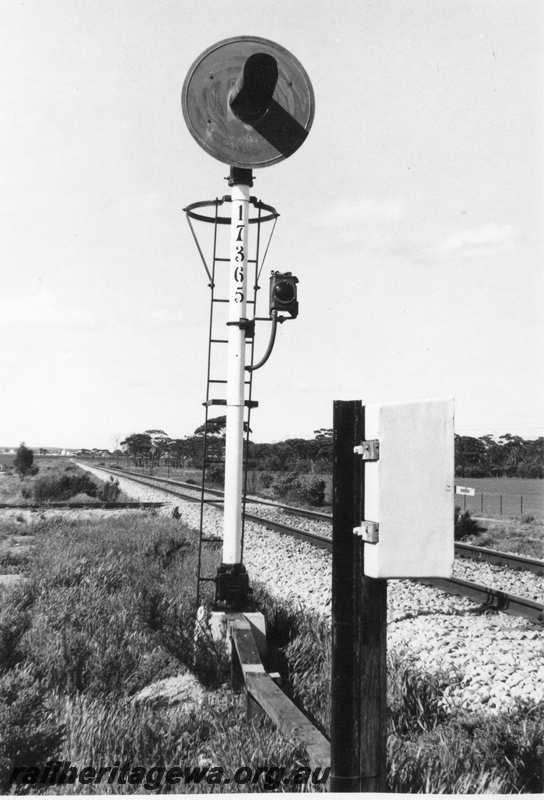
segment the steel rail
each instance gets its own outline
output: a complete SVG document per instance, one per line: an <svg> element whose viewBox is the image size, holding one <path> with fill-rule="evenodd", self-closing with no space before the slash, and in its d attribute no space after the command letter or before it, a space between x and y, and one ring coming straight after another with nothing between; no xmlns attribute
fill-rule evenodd
<svg viewBox="0 0 544 800"><path fill-rule="evenodd" d="M539 575L544 575L544 560L512 553L498 551L462 542L455 542L455 552L458 557L497 565L517 570L526 571ZM289 505L248 495L247 502L270 507L298 516L319 521L332 523L332 515ZM154 478L165 483L190 489L194 486L186 482L162 477ZM221 490L207 488L206 492L211 495L222 497L223 493ZM113 470L122 474L141 476L139 472L127 470Z"/></svg>
<svg viewBox="0 0 544 800"><path fill-rule="evenodd" d="M457 578L423 578L415 580L416 582L435 587L448 593L465 597L481 604L483 610L489 609L503 612L515 616L520 616L544 625L544 605L531 600L476 583ZM328 537L308 532L252 514L246 514L246 518L267 528L302 540L327 550L332 551L332 540ZM162 478L143 479L140 475L129 479L147 486L156 487L157 483L167 483ZM165 488L168 493L191 502L200 503L200 498L182 493L171 488ZM221 499L206 501L216 504L221 504ZM105 468L95 467L104 471L110 471Z"/></svg>
<svg viewBox="0 0 544 800"><path fill-rule="evenodd" d="M116 509L121 510L141 508L159 508L163 506L164 502L138 502L140 501L127 502L99 501L94 503L90 502L81 502L75 503L58 501L50 502L26 504L20 504L0 503L0 510L30 510L34 511L59 510L91 510Z"/></svg>
<svg viewBox="0 0 544 800"><path fill-rule="evenodd" d="M456 553L459 557L508 567L513 569L531 572L538 575L544 575L544 561L530 557L516 554L497 551L487 548L465 543L458 542L454 545Z"/></svg>

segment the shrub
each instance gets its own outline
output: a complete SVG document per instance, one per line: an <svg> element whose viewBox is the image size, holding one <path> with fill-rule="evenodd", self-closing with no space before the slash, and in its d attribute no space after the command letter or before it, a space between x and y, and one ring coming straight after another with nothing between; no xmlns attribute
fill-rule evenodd
<svg viewBox="0 0 544 800"><path fill-rule="evenodd" d="M98 493L98 498L107 503L115 503L118 499L120 492L119 481L113 479L113 476L110 476L110 480L104 484Z"/></svg>
<svg viewBox="0 0 544 800"><path fill-rule="evenodd" d="M268 489L272 485L273 481L273 477L271 473L267 472L261 472L260 475L260 482L263 488Z"/></svg>
<svg viewBox="0 0 544 800"><path fill-rule="evenodd" d="M530 514L524 514L521 519L522 524L529 524L535 521L535 519L534 515Z"/></svg>
<svg viewBox="0 0 544 800"><path fill-rule="evenodd" d="M14 467L21 478L30 473L32 469L34 455L32 450L28 448L22 443L17 450L14 461Z"/></svg>
<svg viewBox="0 0 544 800"><path fill-rule="evenodd" d="M326 485L324 480L316 478L310 478L305 480L304 484L301 490L301 499L305 502L312 506L323 506L325 495L325 487Z"/></svg>
<svg viewBox="0 0 544 800"><path fill-rule="evenodd" d="M283 498L287 497L291 491L294 484L298 479L297 473L289 473L272 484L272 490L274 497Z"/></svg>
<svg viewBox="0 0 544 800"><path fill-rule="evenodd" d="M323 505L325 494L325 482L319 478L302 476L295 472L291 472L271 486L275 497L288 498L303 503L314 506L319 506Z"/></svg>
<svg viewBox="0 0 544 800"><path fill-rule="evenodd" d="M460 507L455 507L454 516L454 537L456 541L461 540L470 535L479 535L481 530L477 521L472 518L468 510L461 514Z"/></svg>
<svg viewBox="0 0 544 800"><path fill-rule="evenodd" d="M95 482L90 478L88 474L82 474L73 476L64 474L59 476L43 476L35 481L33 489L34 498L36 502L58 501L62 501L81 493L86 494L91 497L97 497L98 488Z"/></svg>
<svg viewBox="0 0 544 800"><path fill-rule="evenodd" d="M215 464L210 467L206 472L207 478L209 482L220 485L224 483L224 466L219 464Z"/></svg>

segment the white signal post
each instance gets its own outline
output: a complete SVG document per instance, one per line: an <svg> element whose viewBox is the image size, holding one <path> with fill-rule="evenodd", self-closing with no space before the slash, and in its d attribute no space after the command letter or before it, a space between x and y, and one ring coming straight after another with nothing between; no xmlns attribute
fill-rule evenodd
<svg viewBox="0 0 544 800"><path fill-rule="evenodd" d="M232 202L229 287L227 363L227 386L224 512L223 564L241 564L242 497L243 487L243 441L245 358L247 281L247 258L249 186L243 183L235 183L232 187Z"/></svg>

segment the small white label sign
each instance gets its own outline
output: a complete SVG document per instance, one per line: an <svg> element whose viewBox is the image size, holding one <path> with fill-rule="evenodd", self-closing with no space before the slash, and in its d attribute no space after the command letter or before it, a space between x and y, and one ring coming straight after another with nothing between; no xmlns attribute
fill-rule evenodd
<svg viewBox="0 0 544 800"><path fill-rule="evenodd" d="M457 486L456 487L456 494L461 495L471 496L475 496L475 489L471 487Z"/></svg>

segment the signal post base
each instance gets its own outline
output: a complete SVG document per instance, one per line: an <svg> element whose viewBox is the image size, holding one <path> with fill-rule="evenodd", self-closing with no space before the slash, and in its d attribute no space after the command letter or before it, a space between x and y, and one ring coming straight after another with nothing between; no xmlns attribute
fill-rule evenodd
<svg viewBox="0 0 544 800"><path fill-rule="evenodd" d="M222 610L232 612L249 610L250 600L249 577L245 567L242 563L230 564L222 563L218 568L216 576L216 587L215 610Z"/></svg>

